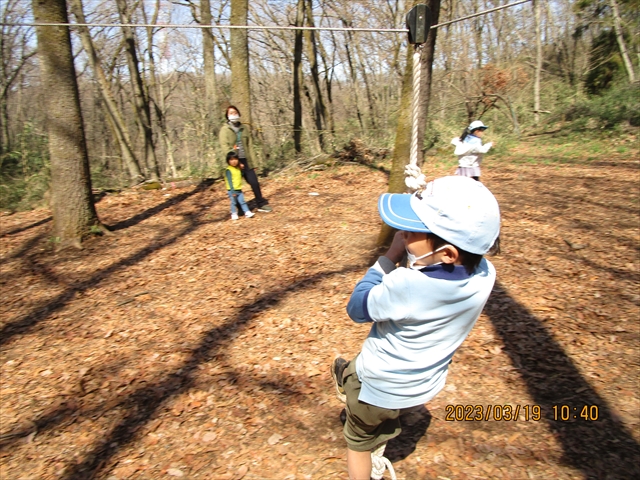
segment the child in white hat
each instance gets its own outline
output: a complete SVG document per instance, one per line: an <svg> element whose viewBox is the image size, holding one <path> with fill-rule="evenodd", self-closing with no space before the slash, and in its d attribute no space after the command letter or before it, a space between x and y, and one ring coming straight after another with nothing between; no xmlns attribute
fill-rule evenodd
<svg viewBox="0 0 640 480"><path fill-rule="evenodd" d="M343 431L347 446L347 462L350 480L381 479L386 466L395 479L391 462L382 456L387 441L401 433L399 417L402 410L426 404L444 387L449 364L455 352L467 336L480 315L494 285L496 274L494 266L482 256L490 252L497 243L500 227L500 212L496 199L483 184L466 177L450 176L434 180L419 194L385 194L380 197L378 207L382 221L398 230L388 251L368 271L355 287L347 306L347 313L356 323L371 323L371 329L359 354L349 362L338 357L332 363L331 372L340 399L346 403L346 420ZM396 266L407 252L409 268Z"/></svg>
<svg viewBox="0 0 640 480"><path fill-rule="evenodd" d="M461 136L451 140L451 144L455 146L454 154L458 156L458 167L455 173L457 175L469 177L479 181L481 172L480 167L484 154L493 146L492 142L482 145L482 138L487 127L480 120L475 120L466 128Z"/></svg>

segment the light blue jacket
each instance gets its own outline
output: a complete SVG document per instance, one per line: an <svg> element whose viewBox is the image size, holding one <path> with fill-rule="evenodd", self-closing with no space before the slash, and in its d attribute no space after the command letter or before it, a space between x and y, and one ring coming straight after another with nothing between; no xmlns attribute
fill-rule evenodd
<svg viewBox="0 0 640 480"><path fill-rule="evenodd" d="M488 299L496 278L495 267L484 258L474 273L470 276L463 266L443 265L427 267L419 271L395 266L387 257L381 257L356 286L347 306L348 315L357 323L374 322L356 362L356 370L363 387L358 400L377 406L393 409L406 408L426 403L444 387L449 364L455 352L470 332Z"/></svg>

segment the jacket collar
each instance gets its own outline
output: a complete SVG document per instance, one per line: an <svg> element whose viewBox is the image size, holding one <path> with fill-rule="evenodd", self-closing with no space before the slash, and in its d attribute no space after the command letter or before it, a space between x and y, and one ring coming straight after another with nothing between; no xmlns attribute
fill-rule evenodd
<svg viewBox="0 0 640 480"><path fill-rule="evenodd" d="M439 265L427 266L419 270L422 273L431 278L447 280L463 280L470 277L465 267L461 265L445 264L441 264Z"/></svg>

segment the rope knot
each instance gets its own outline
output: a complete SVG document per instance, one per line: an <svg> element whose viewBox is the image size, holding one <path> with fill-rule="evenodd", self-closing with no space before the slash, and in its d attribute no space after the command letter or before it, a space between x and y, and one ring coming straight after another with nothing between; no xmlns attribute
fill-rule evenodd
<svg viewBox="0 0 640 480"><path fill-rule="evenodd" d="M414 192L418 192L419 193L423 191L427 184L425 176L417 165L412 164L408 164L405 168L404 175L405 173L405 182L406 186Z"/></svg>

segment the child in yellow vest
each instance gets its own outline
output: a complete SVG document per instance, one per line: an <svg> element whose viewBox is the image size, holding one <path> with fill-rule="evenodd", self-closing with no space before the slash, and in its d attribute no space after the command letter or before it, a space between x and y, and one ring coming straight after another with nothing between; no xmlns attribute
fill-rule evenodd
<svg viewBox="0 0 640 480"><path fill-rule="evenodd" d="M242 185L242 172L240 166L239 156L234 152L228 152L226 160L229 166L225 169L224 176L227 190L231 205L231 220L238 220L238 211L236 205L236 201L239 203L244 213L245 217L249 218L255 215L253 214L248 207L241 189Z"/></svg>

